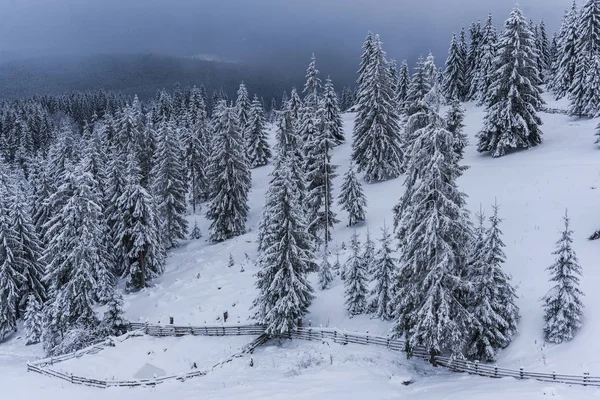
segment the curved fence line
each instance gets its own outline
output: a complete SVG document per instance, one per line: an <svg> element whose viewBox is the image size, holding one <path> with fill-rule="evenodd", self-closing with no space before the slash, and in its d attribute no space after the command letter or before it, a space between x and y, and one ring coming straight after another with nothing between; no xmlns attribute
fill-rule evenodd
<svg viewBox="0 0 600 400"><path fill-rule="evenodd" d="M181 381L205 375L212 370L246 354L253 352L255 348L263 344L268 340L268 336L264 333L264 329L233 329L224 334L221 327L204 327L200 329L187 330L184 334L169 327L148 326L144 324L133 324L129 326L132 331L118 338L110 338L81 350L71 353L55 357L51 357L27 363L27 370L51 377L60 379L72 383L101 388L120 387L154 386L169 381L177 380ZM134 336L140 336L145 333L151 336L181 336L185 334L190 334L201 336L246 335L258 336L257 338L243 347L240 351L217 363L209 370L200 370L166 376L158 378L148 379L114 380L103 380L73 375L53 370L50 366L67 360L84 356L97 354L105 348L114 346L115 340L122 342Z"/></svg>
<svg viewBox="0 0 600 400"><path fill-rule="evenodd" d="M485 377L494 378L509 377L517 379L532 379L540 381L588 386L600 386L600 377L590 376L587 372L580 375L568 375L527 371L522 368L515 370L475 361L465 360L439 356L434 356L433 364L445 367L454 372L464 372ZM208 326L204 327L182 326L169 325L165 326L142 323L130 323L131 335L143 333L152 336L181 336L185 335L208 336L227 336L248 335L259 336L239 352L212 367L213 369L251 352L257 347L267 342L270 337L265 334L265 326L257 325ZM183 380L193 377L206 375L207 371L194 371L186 374L176 375L149 380L109 381L103 381L66 375L43 367L43 366L88 354L95 354L108 345L103 342L83 350L68 355L41 360L28 364L28 370L59 378L75 383L85 384L98 387L155 385L172 379ZM332 340L336 343L381 346L393 351L405 352L405 340L366 333L351 333L335 329L304 327L300 327L290 332L276 337L293 338L303 340ZM416 348L413 352L414 357L431 360L430 354L423 348Z"/></svg>

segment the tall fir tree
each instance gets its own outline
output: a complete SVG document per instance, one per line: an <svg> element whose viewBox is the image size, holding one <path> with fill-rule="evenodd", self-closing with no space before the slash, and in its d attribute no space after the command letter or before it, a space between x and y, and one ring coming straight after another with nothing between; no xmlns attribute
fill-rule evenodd
<svg viewBox="0 0 600 400"><path fill-rule="evenodd" d="M373 38L370 32L363 47L364 51L362 55L358 81L359 85L359 90L357 102L358 107L353 135L352 154L352 160L357 166L359 173L364 171L366 180L370 182L395 178L402 173L403 154L402 152L398 110L394 94L391 90L390 73L380 39L378 35Z"/></svg>
<svg viewBox="0 0 600 400"><path fill-rule="evenodd" d="M368 285L368 267L365 263L360 253L360 241L355 230L352 235L350 244L351 254L344 267L345 275L345 302L348 313L353 316L365 313L367 311Z"/></svg>
<svg viewBox="0 0 600 400"><path fill-rule="evenodd" d="M348 226L352 226L366 219L366 211L367 201L361 183L355 173L353 164L351 163L348 171L344 176L344 180L341 187L341 191L338 200L342 209L348 213Z"/></svg>
<svg viewBox="0 0 600 400"><path fill-rule="evenodd" d="M405 103L407 99L408 95L408 91L410 84L410 74L407 62L404 59L400 67L399 74L397 89L396 100L399 107L401 111L405 110L406 105Z"/></svg>
<svg viewBox="0 0 600 400"><path fill-rule="evenodd" d="M259 293L253 304L259 321L267 325L266 332L270 334L276 334L288 332L296 327L299 319L305 315L314 297L312 288L307 278L307 274L316 270L312 245L308 230L303 207L300 203L299 193L301 189L296 183L293 177L291 164L297 163L297 158L291 153L279 155L279 160L273 172L267 195L266 207L263 212L263 221L261 225L258 267L256 286Z"/></svg>
<svg viewBox="0 0 600 400"><path fill-rule="evenodd" d="M163 231L162 238L164 246L169 249L177 246L178 240L187 238L187 220L185 220L187 187L187 174L181 159L183 152L177 139L177 130L171 122L163 121L160 126L155 166L152 174L154 178L152 190L157 203L159 215L163 224Z"/></svg>
<svg viewBox="0 0 600 400"><path fill-rule="evenodd" d="M237 98L235 104L235 110L241 135L245 145L247 141L246 134L250 119L251 106L251 102L246 85L242 82L239 87L237 94Z"/></svg>
<svg viewBox="0 0 600 400"><path fill-rule="evenodd" d="M465 149L468 145L468 138L463 129L465 126L463 122L464 120L464 109L459 101L456 100L451 102L446 115L447 128L454 138L454 149L457 156L458 160L463 160Z"/></svg>
<svg viewBox="0 0 600 400"><path fill-rule="evenodd" d="M255 168L267 165L272 156L265 124L266 124L263 107L255 94L251 107L249 123L247 128L246 137L248 141L247 150L247 156L249 165L251 168Z"/></svg>
<svg viewBox="0 0 600 400"><path fill-rule="evenodd" d="M248 195L251 184L251 175L247 162L237 120L233 110L224 105L219 110L213 145L213 151L210 159L209 176L211 183L211 201L206 215L211 222L209 234L211 242L219 242L243 234L249 210L248 201Z"/></svg>
<svg viewBox="0 0 600 400"><path fill-rule="evenodd" d="M479 45L480 57L477 61L476 68L471 77L470 92L468 97L471 99L478 99L480 104L487 104L489 89L493 82L493 77L495 69L495 63L498 43L498 39L496 29L493 23L493 19L490 13L482 31Z"/></svg>
<svg viewBox="0 0 600 400"><path fill-rule="evenodd" d="M464 64L467 60L462 59L462 54L455 34L453 34L446 62L446 69L444 75L444 80L443 91L447 100L462 100L462 95L464 91Z"/></svg>
<svg viewBox="0 0 600 400"><path fill-rule="evenodd" d="M141 185L141 177L137 159L130 153L125 166L127 174L123 192L116 200L117 208L121 216L116 224L115 247L122 249L123 255L120 260L124 264L119 268L122 272L122 277L126 279L127 290L136 291L147 287L149 281L162 273L166 256L164 246L161 239L162 226L155 201L146 189Z"/></svg>
<svg viewBox="0 0 600 400"><path fill-rule="evenodd" d="M499 228L498 206L494 205L489 228L486 233L480 250L476 255L475 263L471 265L469 279L474 287L471 301L472 315L476 321L471 332L471 336L467 351L467 355L472 358L488 361L495 360L497 350L508 346L517 331L517 324L519 317L519 309L516 303L517 296L509 275L503 271L502 266L506 258L502 249L504 245L500 237L502 233Z"/></svg>
<svg viewBox="0 0 600 400"><path fill-rule="evenodd" d="M329 261L329 252L327 247L323 250L322 260L319 266L318 276L318 280L319 286L321 290L325 290L330 288L333 281L332 267Z"/></svg>
<svg viewBox="0 0 600 400"><path fill-rule="evenodd" d="M319 115L323 130L324 128L326 134L333 143L338 144L343 143L345 139L344 136L343 127L337 95L331 79L328 77L325 84L321 101L319 107Z"/></svg>
<svg viewBox="0 0 600 400"><path fill-rule="evenodd" d="M461 94L460 99L463 101L467 99L469 92L469 79L470 81L469 69L468 48L466 36L466 31L463 25L461 29L459 37L459 48L458 46L459 54L459 58L463 60L463 69L462 73L463 79L463 86L461 89Z"/></svg>
<svg viewBox="0 0 600 400"><path fill-rule="evenodd" d="M471 94L471 83L473 78L477 73L477 68L481 55L481 46L482 32L481 25L480 21L476 21L471 24L469 28L470 42L467 58L467 82L469 83L469 87L467 93Z"/></svg>
<svg viewBox="0 0 600 400"><path fill-rule="evenodd" d="M537 113L543 102L540 96L539 77L536 62L536 51L534 47L533 36L520 9L515 7L505 23L505 28L498 45L498 54L493 75L493 82L488 91L488 104L483 129L478 135L478 151L491 153L493 157L503 156L507 150L534 147L542 142L542 133L539 127L542 123Z"/></svg>
<svg viewBox="0 0 600 400"><path fill-rule="evenodd" d="M43 321L42 319L43 315L42 307L37 297L33 295L30 295L27 302L27 307L24 319L25 323L24 324L26 336L26 345L30 345L39 343L42 337Z"/></svg>
<svg viewBox="0 0 600 400"><path fill-rule="evenodd" d="M538 65L538 69L540 73L540 78L542 82L546 83L549 81L550 61L550 43L545 22L542 18L538 27L538 34L537 41L539 58Z"/></svg>
<svg viewBox="0 0 600 400"><path fill-rule="evenodd" d="M306 106L311 108L316 111L319 106L322 87L322 83L319 77L319 71L316 67L316 58L314 54L312 54L311 61L307 69L306 74L306 81L304 86L303 93L305 97L303 102Z"/></svg>
<svg viewBox="0 0 600 400"><path fill-rule="evenodd" d="M459 354L463 351L469 329L470 316L463 306L456 300L464 297L465 283L462 277L466 256L466 250L471 230L465 203L465 194L458 190L456 179L460 174L454 150L454 137L445 127L445 121L435 113L429 116L429 123L418 137L412 148L410 176L416 176L410 195L397 219L399 228L403 233L400 238L402 268L399 273L396 287L395 312L397 320L394 330L396 336L404 335L406 339L406 350L409 357L413 354L415 347L422 346L433 356L443 353Z"/></svg>
<svg viewBox="0 0 600 400"><path fill-rule="evenodd" d="M555 98L558 99L565 97L568 93L573 83L577 67L578 55L577 51L578 31L578 21L579 13L575 0L573 0L571 7L565 13L560 29L557 40L557 54L553 66L553 73L549 85L555 94Z"/></svg>
<svg viewBox="0 0 600 400"><path fill-rule="evenodd" d="M115 289L112 293L108 302L106 310L101 321L99 329L103 335L110 336L119 336L125 334L128 330L128 324L124 317L123 302L123 298L120 292Z"/></svg>
<svg viewBox="0 0 600 400"><path fill-rule="evenodd" d="M550 280L554 285L544 298L544 335L546 342L561 343L572 339L577 331L581 328L583 320L583 304L581 299L584 293L579 289L579 282L582 275L582 270L572 245L573 241L572 237L573 233L570 227L570 221L565 211L564 222L565 228L561 233L561 237L557 243L557 250L552 253L557 256L555 262L547 268L551 275Z"/></svg>
<svg viewBox="0 0 600 400"><path fill-rule="evenodd" d="M371 293L372 300L371 307L376 317L387 321L393 318L394 311L392 307L394 298L394 290L397 271L397 260L393 257L392 244L392 240L388 228L384 225L379 247L374 257L372 280L374 283L374 287Z"/></svg>
<svg viewBox="0 0 600 400"><path fill-rule="evenodd" d="M584 5L580 13L577 30L578 36L575 43L576 65L572 83L570 89L570 106L569 111L571 115L595 117L599 115L600 111L600 0L588 0Z"/></svg>

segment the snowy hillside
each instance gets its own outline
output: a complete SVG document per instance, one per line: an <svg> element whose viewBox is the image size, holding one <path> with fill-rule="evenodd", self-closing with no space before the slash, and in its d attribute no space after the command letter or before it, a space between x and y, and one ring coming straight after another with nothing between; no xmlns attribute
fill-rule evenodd
<svg viewBox="0 0 600 400"><path fill-rule="evenodd" d="M600 222L589 218L587 211L595 205L600 195L596 188L600 183L600 164L593 136L596 120L577 120L562 114L542 114L544 138L542 146L496 159L476 152L474 136L481 127L484 110L468 103L465 124L471 143L466 152L464 163L470 167L458 183L468 195L469 208L474 213L482 205L488 216L495 197L499 205L507 257L506 267L517 285L522 316L518 335L508 349L501 353L499 363L515 367L521 366L548 371L555 369L571 373L588 372L600 374L600 362L596 361L594 333L600 330L600 311L591 306L595 303L594 289L600 280L594 261L599 244L586 238L600 226ZM253 184L250 201L249 233L223 243L209 244L204 239L186 242L168 258L166 273L155 281L155 286L126 298L126 315L133 320L166 323L171 315L179 325L221 323L223 311L229 314L228 324L245 323L253 316L249 306L256 295L253 275L256 271L253 264L245 265L245 253L254 261L256 254L255 238L271 167L253 169ZM542 312L540 299L548 289L546 268L553 260L552 253L561 225L561 218L567 206L575 234L575 248L584 269L582 288L586 296L586 323L574 341L558 346L544 344L542 337ZM312 325L387 334L391 325L364 315L348 319L343 303L343 284L338 278L331 289L319 292L308 317ZM368 202L367 222L357 227L362 240L369 229L373 239L379 238L382 225L392 225L392 208L397 202L403 190L403 180L399 179L365 186ZM349 164L350 144L346 143L335 149L333 160L340 174L335 182L334 195L338 194L342 176ZM346 214L336 207L340 222L335 228L333 243L347 244L353 229L345 227ZM344 114L345 137L351 138L354 114ZM208 225L202 214L190 217L191 224L196 219L205 235ZM230 252L236 262L234 268L227 267ZM562 107L547 97L548 106ZM347 251L340 250L341 261L347 257Z"/></svg>
<svg viewBox="0 0 600 400"><path fill-rule="evenodd" d="M542 114L544 142L541 146L495 159L479 154L472 144L467 148L464 164L471 166L458 183L469 196L469 208L473 213L482 205L488 212L495 197L500 207L507 258L506 266L518 287L521 318L518 335L510 346L499 354L498 365L577 374L585 372L600 376L600 362L596 361L599 347L594 335L600 330L600 311L592 305L598 300L595 289L600 279L594 262L600 243L587 241L587 236L600 226L600 220L589 219L589 211L597 204L600 181L598 149L593 145L595 120L576 120L562 114ZM238 359L204 378L145 390L110 390L114 398L158 398L168 392L177 391L178 398L197 398L198 391L203 391L203 398L238 398L242 392L245 398L284 398L295 392L294 398L349 398L350 394L364 393L379 398L395 398L401 392L408 398L439 398L449 393L493 399L497 392L517 394L519 398L536 398L551 395L561 398L583 398L596 396L596 390L509 380L492 381L436 369L420 361L407 361L402 354L350 345L342 346L330 343L294 343L278 347L271 345L258 349L252 357L255 367L249 367L247 358ZM217 244L210 244L205 239L186 241L169 255L166 272L153 282L153 286L125 298L126 315L130 320L167 323L170 316L179 325L221 324L225 310L230 315L227 324L245 323L252 319L251 303L256 296L255 281L256 234L271 166L253 170L248 234ZM573 341L557 346L545 344L542 337L542 313L540 299L548 289L546 268L550 263L565 207L569 209L575 236L574 246L584 270L582 288L585 293L586 320L583 328ZM142 341L87 361L84 357L62 367L108 374L132 375L150 361L163 370L180 368L192 358L212 361L243 344L243 340L219 343L207 353L206 344L201 339L153 339L160 348L175 347L182 356L156 357L142 354L156 346ZM89 399L102 398L106 393L94 389L68 386L68 397L63 383L25 373L25 361L43 355L40 346L23 347L24 339L18 335L0 348L0 381L10 379L13 398L34 396L33 387L66 400L84 395ZM317 292L307 320L314 326L326 326L355 331L387 334L391 325L365 316L348 318L343 302L343 286L337 276L332 289ZM366 223L356 227L363 241L368 229L374 239L379 237L382 225L392 225L392 209L403 191L402 178L364 186L369 202ZM340 175L335 181L334 194L339 193L341 177L349 165L350 145L346 143L336 148L333 159ZM482 123L483 109L467 104L465 128L472 143ZM345 226L346 215L336 206L339 220L333 235L335 245L347 244L353 230ZM188 217L191 224L196 219L205 237L208 223L201 212ZM345 137L351 138L354 114L344 114ZM230 252L235 262L232 268L227 267ZM405 379L415 379L411 386L401 385ZM348 255L347 251L339 250L342 262ZM548 106L563 107L547 98ZM127 361L122 366L117 356Z"/></svg>

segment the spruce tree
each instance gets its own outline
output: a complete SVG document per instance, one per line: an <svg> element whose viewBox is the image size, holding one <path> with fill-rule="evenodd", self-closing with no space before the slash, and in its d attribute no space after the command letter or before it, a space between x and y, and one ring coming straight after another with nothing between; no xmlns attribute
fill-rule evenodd
<svg viewBox="0 0 600 400"><path fill-rule="evenodd" d="M106 336L119 336L125 334L128 330L128 324L124 317L123 302L123 298L120 292L115 289L113 292L107 305L107 309L103 316L99 329L102 334Z"/></svg>
<svg viewBox="0 0 600 400"><path fill-rule="evenodd" d="M340 144L344 142L344 136L343 127L337 95L332 82L328 76L324 87L322 99L319 108L319 116L321 120L322 127L325 131L326 134L333 143Z"/></svg>
<svg viewBox="0 0 600 400"><path fill-rule="evenodd" d="M578 35L575 45L575 52L577 59L573 81L570 88L570 106L569 111L571 115L595 117L599 115L600 109L600 0L588 0L584 5L581 11L578 23Z"/></svg>
<svg viewBox="0 0 600 400"><path fill-rule="evenodd" d="M425 97L431 90L431 86L426 78L424 67L424 59L420 56L417 61L411 81L409 86L405 103L405 111L407 116L411 116L421 111L422 109L422 102Z"/></svg>
<svg viewBox="0 0 600 400"><path fill-rule="evenodd" d="M119 268L122 272L122 277L126 279L127 289L135 292L148 286L148 281L163 273L166 254L161 239L162 223L158 215L156 201L141 184L141 179L138 161L133 155L129 155L126 165L127 176L125 186L121 195L117 200L117 208L121 216L116 226L115 246L122 249L123 253L122 261L123 265Z"/></svg>
<svg viewBox="0 0 600 400"><path fill-rule="evenodd" d="M181 161L183 151L177 142L176 131L172 123L163 121L161 124L155 165L153 172L154 180L152 189L157 202L158 210L164 229L162 237L166 249L176 247L179 239L185 239L187 232L187 222L185 218L186 209L187 181L185 168Z"/></svg>
<svg viewBox="0 0 600 400"><path fill-rule="evenodd" d="M273 172L267 195L266 205L263 212L263 219L260 245L256 286L259 293L252 306L256 309L256 318L262 323L267 325L266 332L270 334L286 333L295 328L299 319L305 315L314 297L312 288L307 279L307 274L316 270L311 240L307 228L303 207L299 199L300 189L293 178L291 164L297 162L294 154L279 154L279 160Z"/></svg>
<svg viewBox="0 0 600 400"><path fill-rule="evenodd" d="M347 310L351 316L362 314L367 311L368 281L368 267L365 263L360 253L360 241L355 230L352 235L350 244L351 250L351 254L344 267L345 275L345 302Z"/></svg>
<svg viewBox="0 0 600 400"><path fill-rule="evenodd" d="M502 265L505 261L505 256L503 250L504 244L500 237L502 233L499 228L498 205L493 206L494 211L490 221L490 226L485 235L481 248L477 252L477 242L474 263L471 267L469 279L474 287L471 301L472 313L475 323L472 329L467 355L472 358L488 361L495 360L497 350L508 346L517 331L517 322L519 318L519 309L516 303L516 292L510 281L510 276L502 270Z"/></svg>
<svg viewBox="0 0 600 400"><path fill-rule="evenodd" d="M306 81L304 86L303 93L305 97L303 102L306 106L311 108L316 111L318 109L320 101L320 94L322 87L321 79L319 77L319 71L316 67L316 58L314 54L312 54L311 61L307 69L306 74Z"/></svg>
<svg viewBox="0 0 600 400"><path fill-rule="evenodd" d="M202 236L200 229L198 225L197 220L194 221L194 226L191 232L190 233L190 239L192 239L196 240L201 238Z"/></svg>
<svg viewBox="0 0 600 400"><path fill-rule="evenodd" d="M417 178L401 214L397 217L398 225L403 233L400 239L402 268L397 278L395 306L396 324L394 328L396 336L405 335L407 356L411 357L416 346L424 347L433 356L446 352L460 355L466 341L465 333L469 331L469 314L457 300L463 297L464 285L462 278L468 241L470 237L470 225L465 207L465 194L458 190L456 179L460 174L454 150L454 137L445 127L445 121L434 112L428 118L429 122L412 147L411 164L408 174Z"/></svg>
<svg viewBox="0 0 600 400"><path fill-rule="evenodd" d="M241 83L238 90L237 95L235 106L235 110L238 121L239 130L245 145L247 139L246 135L248 128L250 120L251 107L252 107L248 92L246 87L244 83Z"/></svg>
<svg viewBox="0 0 600 400"><path fill-rule="evenodd" d="M319 266L318 277L319 288L322 290L325 290L330 288L333 281L332 267L328 260L329 252L327 248L325 248L323 253L322 260Z"/></svg>
<svg viewBox="0 0 600 400"><path fill-rule="evenodd" d="M405 102L406 102L408 96L408 92L410 84L410 74L407 62L404 59L400 67L399 74L397 89L396 100L398 105L401 110L404 110L406 106Z"/></svg>
<svg viewBox="0 0 600 400"><path fill-rule="evenodd" d="M480 21L475 21L477 22L472 23L469 29L470 39L470 44L468 52L467 61L467 80L469 87L467 93L471 94L471 83L473 78L478 72L477 68L481 55L481 45L482 31Z"/></svg>
<svg viewBox="0 0 600 400"><path fill-rule="evenodd" d="M397 262L392 253L392 244L391 235L385 225L382 230L382 236L380 240L380 245L374 258L372 280L375 285L371 293L372 300L371 307L376 317L386 321L392 319L394 311L392 307L393 303L395 282L397 271Z"/></svg>
<svg viewBox="0 0 600 400"><path fill-rule="evenodd" d="M583 319L583 304L581 300L583 293L579 288L579 282L582 275L582 270L572 245L573 241L572 237L573 233L571 229L567 212L565 212L564 221L565 227L557 244L557 250L551 254L557 255L556 261L548 268L551 274L550 280L555 286L544 296L544 336L546 341L556 343L571 340L582 325Z"/></svg>
<svg viewBox="0 0 600 400"><path fill-rule="evenodd" d="M213 142L213 149L209 165L209 176L211 183L211 201L206 216L211 222L209 236L211 241L218 242L243 234L245 230L245 225L249 209L248 202L248 195L251 183L251 176L244 152L244 148L237 121L233 110L223 104L220 108L217 117L216 135Z"/></svg>
<svg viewBox="0 0 600 400"><path fill-rule="evenodd" d="M43 326L42 321L43 314L42 311L42 307L37 297L31 294L28 299L24 320L25 320L26 345L30 345L39 343L41 339Z"/></svg>
<svg viewBox="0 0 600 400"><path fill-rule="evenodd" d="M578 55L577 51L578 29L578 18L579 14L575 0L573 0L571 7L565 13L557 39L557 53L556 58L553 64L553 75L551 78L549 86L554 91L556 100L562 98L569 92L574 80L577 67Z"/></svg>
<svg viewBox="0 0 600 400"><path fill-rule="evenodd" d="M478 152L490 152L493 157L503 156L508 150L533 147L541 143L541 137L542 133L538 126L543 123L536 113L543 102L540 96L540 92L533 37L520 9L515 8L506 22L504 31L498 45L498 54L493 75L493 82L488 91L488 104L483 129L478 135Z"/></svg>
<svg viewBox="0 0 600 400"><path fill-rule="evenodd" d="M461 93L460 100L463 101L467 99L469 94L470 86L469 79L470 81L469 68L468 51L468 47L466 39L466 32L464 26L461 29L459 39L459 48L458 46L459 54L459 58L463 60L463 69L462 73L463 79L463 86L461 89Z"/></svg>
<svg viewBox="0 0 600 400"><path fill-rule="evenodd" d="M480 53L480 57L477 62L477 66L471 79L469 99L479 99L479 104L487 104L489 89L493 82L495 67L496 54L498 43L497 33L493 23L492 15L490 14L481 35L479 48Z"/></svg>
<svg viewBox="0 0 600 400"><path fill-rule="evenodd" d="M366 219L366 211L367 201L361 183L355 174L353 165L351 162L349 169L345 175L340 194L338 198L339 203L342 209L348 213L349 217L348 226L352 226Z"/></svg>
<svg viewBox="0 0 600 400"><path fill-rule="evenodd" d="M464 89L464 64L467 60L462 59L462 54L455 34L453 34L446 62L446 69L444 75L444 81L443 90L444 94L448 100L461 100Z"/></svg>
<svg viewBox="0 0 600 400"><path fill-rule="evenodd" d="M464 124L463 125L464 117L464 110L459 101L455 100L451 102L446 115L447 128L454 138L454 149L457 156L458 160L463 160L464 152L468 144L468 140L467 135L463 132Z"/></svg>
<svg viewBox="0 0 600 400"><path fill-rule="evenodd" d="M247 131L245 135L248 141L247 150L247 156L249 165L251 168L255 168L267 165L269 160L273 156L268 141L268 137L265 125L264 111L258 97L255 95L252 103Z"/></svg>
<svg viewBox="0 0 600 400"><path fill-rule="evenodd" d="M402 154L399 120L395 95L391 90L390 75L388 65L379 36L373 37L370 32L363 47L364 51L359 72L359 90L357 102L358 111L355 120L352 149L352 160L357 166L359 173L364 171L366 180L370 182L396 178L402 172L403 152Z"/></svg>
<svg viewBox="0 0 600 400"><path fill-rule="evenodd" d="M285 111L289 111L292 124L294 125L296 130L301 117L301 111L304 105L298 94L296 89L292 87L290 98L285 104Z"/></svg>
<svg viewBox="0 0 600 400"><path fill-rule="evenodd" d="M540 73L540 77L541 81L545 83L549 81L550 59L550 43L546 29L545 21L542 19L538 27L538 36L537 40L538 48L537 48L539 56L538 69Z"/></svg>

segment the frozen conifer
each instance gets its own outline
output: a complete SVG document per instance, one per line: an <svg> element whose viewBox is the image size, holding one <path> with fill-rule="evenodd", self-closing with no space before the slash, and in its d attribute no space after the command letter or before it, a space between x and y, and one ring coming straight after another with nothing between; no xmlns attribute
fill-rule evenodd
<svg viewBox="0 0 600 400"><path fill-rule="evenodd" d="M232 254L230 253L229 255L228 268L230 268L234 266L235 266L235 264Z"/></svg>
<svg viewBox="0 0 600 400"><path fill-rule="evenodd" d="M39 343L41 339L43 326L42 321L43 318L42 307L35 295L29 295L25 316L26 345L30 345Z"/></svg>
<svg viewBox="0 0 600 400"><path fill-rule="evenodd" d="M379 248L374 256L372 268L372 280L375 285L371 293L371 308L376 317L385 320L391 320L395 311L392 308L394 297L394 290L397 271L397 260L393 257L392 242L391 235L385 225L382 230L382 235Z"/></svg>
<svg viewBox="0 0 600 400"><path fill-rule="evenodd" d="M244 83L241 83L238 90L237 95L235 106L235 111L238 121L240 131L243 139L246 140L246 135L251 116L250 117L251 109L251 101L246 87Z"/></svg>
<svg viewBox="0 0 600 400"><path fill-rule="evenodd" d="M303 93L305 97L303 103L308 107L316 111L318 109L320 101L320 94L322 87L321 79L319 77L319 71L316 67L316 58L314 54L313 54L309 65L306 72L306 82L304 88Z"/></svg>
<svg viewBox="0 0 600 400"><path fill-rule="evenodd" d="M322 260L319 266L318 279L319 286L321 290L325 290L330 288L333 281L332 267L328 259L329 253L327 248L325 248L323 253Z"/></svg>
<svg viewBox="0 0 600 400"><path fill-rule="evenodd" d="M405 102L408 95L408 91L410 83L410 75L408 65L404 59L400 67L399 74L397 89L396 98L398 105L402 110L405 109Z"/></svg>
<svg viewBox="0 0 600 400"><path fill-rule="evenodd" d="M540 126L542 122L536 112L543 103L540 95L539 80L536 62L536 51L534 47L533 36L520 9L515 8L506 22L504 31L498 45L496 63L491 85L488 92L488 100L483 130L478 135L478 151L491 153L493 157L501 157L509 150L534 147L542 142Z"/></svg>
<svg viewBox="0 0 600 400"><path fill-rule="evenodd" d="M351 316L362 314L367 311L368 281L368 267L365 263L360 252L360 243L357 232L354 230L351 240L351 254L344 267L345 273L345 301L347 310Z"/></svg>
<svg viewBox="0 0 600 400"><path fill-rule="evenodd" d="M490 220L490 226L485 235L480 250L477 241L473 252L474 262L470 267L470 280L473 286L471 305L473 307L472 314L475 320L466 354L472 358L488 361L495 360L497 350L508 346L517 331L517 322L519 318L519 309L516 304L517 296L509 275L503 271L502 265L505 261L505 256L503 250L504 244L500 237L502 233L499 228L498 206L494 205L494 212Z"/></svg>
<svg viewBox="0 0 600 400"><path fill-rule="evenodd" d="M342 121L340 114L340 110L337 95L331 79L328 77L325 84L322 98L319 109L319 115L323 130L324 128L326 134L333 143L338 144L344 143L344 135Z"/></svg>
<svg viewBox="0 0 600 400"><path fill-rule="evenodd" d="M556 99L562 98L569 92L575 76L577 65L578 55L577 51L578 31L578 18L579 14L575 0L573 0L571 7L565 13L557 39L557 52L555 60L552 67L553 73L549 84L550 88L554 91Z"/></svg>
<svg viewBox="0 0 600 400"><path fill-rule="evenodd" d="M197 220L194 221L194 226L190 234L190 239L192 239L196 240L201 238L202 236L200 229L198 225Z"/></svg>
<svg viewBox="0 0 600 400"><path fill-rule="evenodd" d="M557 256L556 260L548 269L551 275L550 280L554 285L544 298L544 336L547 341L555 343L571 340L582 325L583 319L583 304L581 300L583 294L579 287L579 282L582 275L582 270L572 246L573 241L572 237L573 232L570 228L567 212L565 212L564 221L565 227L557 244L557 249L553 254Z"/></svg>
<svg viewBox="0 0 600 400"><path fill-rule="evenodd" d="M267 140L268 138L265 125L264 111L260 102L257 96L254 96L250 112L250 117L247 129L246 136L248 142L247 147L247 155L249 166L254 168L266 165L272 156L272 153L269 144Z"/></svg>
<svg viewBox="0 0 600 400"><path fill-rule="evenodd" d="M210 159L209 176L211 183L211 202L206 216L211 222L209 237L212 242L219 242L243 234L245 230L245 225L249 209L248 204L248 195L251 183L251 175L248 167L237 120L232 110L223 105L217 116L216 136L213 141L213 152Z"/></svg>
<svg viewBox="0 0 600 400"><path fill-rule="evenodd" d="M115 289L111 295L110 299L107 304L107 309L104 314L99 329L103 335L110 336L119 336L125 334L128 330L128 325L124 317L123 302L123 298L120 292Z"/></svg>
<svg viewBox="0 0 600 400"><path fill-rule="evenodd" d="M352 226L366 219L366 211L367 201L361 183L355 173L353 165L351 162L348 172L345 175L341 188L341 192L338 198L341 208L348 213L349 217L348 226Z"/></svg>
<svg viewBox="0 0 600 400"><path fill-rule="evenodd" d="M391 90L391 76L379 36L374 37L369 33L363 47L364 51L361 60L358 83L359 87L357 102L358 107L353 135L352 154L352 160L357 166L359 172L364 172L366 180L370 182L390 179L399 176L402 171L403 156L401 143L398 108L395 98L395 94Z"/></svg>
<svg viewBox="0 0 600 400"><path fill-rule="evenodd" d="M461 100L464 92L464 65L467 61L462 58L463 54L462 54L455 34L453 34L452 39L448 53L448 57L446 61L446 69L444 75L444 80L443 91L446 99L453 100Z"/></svg>

